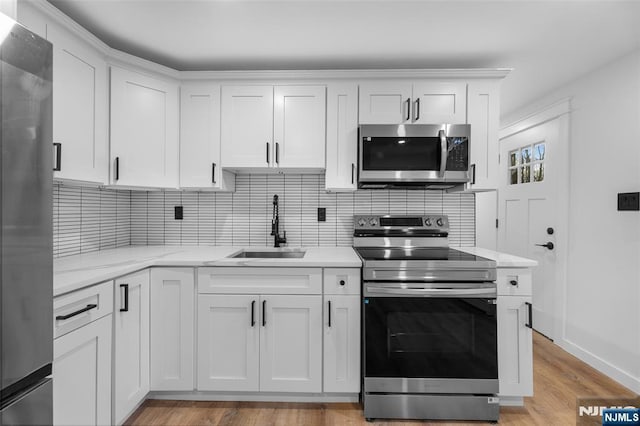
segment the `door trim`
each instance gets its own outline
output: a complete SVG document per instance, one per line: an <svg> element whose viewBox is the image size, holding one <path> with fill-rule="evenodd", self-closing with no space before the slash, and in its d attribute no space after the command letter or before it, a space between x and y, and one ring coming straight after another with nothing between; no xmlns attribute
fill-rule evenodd
<svg viewBox="0 0 640 426"><path fill-rule="evenodd" d="M551 104L508 125L503 127L499 131L499 140L501 140L537 126L571 112L571 98L565 98L555 103Z"/></svg>

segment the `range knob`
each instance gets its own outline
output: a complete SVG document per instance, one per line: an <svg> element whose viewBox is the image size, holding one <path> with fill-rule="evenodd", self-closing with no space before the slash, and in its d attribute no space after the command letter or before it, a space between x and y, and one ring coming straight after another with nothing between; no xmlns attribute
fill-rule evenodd
<svg viewBox="0 0 640 426"><path fill-rule="evenodd" d="M369 225L371 226L375 226L377 225L377 221L376 218L371 218L369 221Z"/></svg>
<svg viewBox="0 0 640 426"><path fill-rule="evenodd" d="M425 224L425 226L429 227L433 224L432 223L430 218L426 218L424 222Z"/></svg>
<svg viewBox="0 0 640 426"><path fill-rule="evenodd" d="M362 227L366 225L366 222L364 218L360 218L358 221L358 225Z"/></svg>
<svg viewBox="0 0 640 426"><path fill-rule="evenodd" d="M436 223L438 227L442 227L443 226L443 222L442 218L438 218L436 222Z"/></svg>

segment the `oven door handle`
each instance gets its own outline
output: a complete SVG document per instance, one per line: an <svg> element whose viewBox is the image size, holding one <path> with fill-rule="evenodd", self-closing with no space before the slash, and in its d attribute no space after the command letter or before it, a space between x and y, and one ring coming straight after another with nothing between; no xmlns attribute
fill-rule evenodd
<svg viewBox="0 0 640 426"><path fill-rule="evenodd" d="M367 296L375 296L376 294L387 295L412 296L431 297L457 296L472 297L496 297L496 288L467 288L463 289L441 288L394 288L367 286L365 292Z"/></svg>

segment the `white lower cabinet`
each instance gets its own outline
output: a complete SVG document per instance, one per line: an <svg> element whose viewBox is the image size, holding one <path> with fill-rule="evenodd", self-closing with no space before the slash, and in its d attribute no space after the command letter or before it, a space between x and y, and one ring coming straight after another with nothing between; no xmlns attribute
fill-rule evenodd
<svg viewBox="0 0 640 426"><path fill-rule="evenodd" d="M325 295L324 344L324 381L323 392L360 392L360 348L361 344L360 337L360 308L361 298L357 295Z"/></svg>
<svg viewBox="0 0 640 426"><path fill-rule="evenodd" d="M115 424L122 424L144 399L149 391L149 338L150 333L149 324L149 270L147 269L115 280L114 345L114 415L113 420Z"/></svg>
<svg viewBox="0 0 640 426"><path fill-rule="evenodd" d="M62 336L54 340L53 383L53 425L111 425L111 334L112 316L109 314Z"/></svg>
<svg viewBox="0 0 640 426"><path fill-rule="evenodd" d="M194 389L194 359L193 355L195 319L194 308L195 300L194 272L193 268L152 268L150 274L150 391L165 391L169 390L186 391Z"/></svg>

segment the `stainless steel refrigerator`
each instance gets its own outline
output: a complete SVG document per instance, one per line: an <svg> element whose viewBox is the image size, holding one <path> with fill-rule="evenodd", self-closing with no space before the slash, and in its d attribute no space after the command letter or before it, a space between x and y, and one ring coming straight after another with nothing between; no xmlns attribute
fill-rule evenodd
<svg viewBox="0 0 640 426"><path fill-rule="evenodd" d="M52 423L52 389L51 376L53 351L52 324L52 150L52 48L50 43L22 27L0 13L0 225L0 393L0 425L43 425Z"/></svg>

